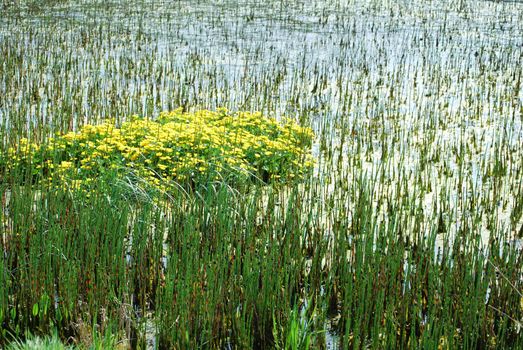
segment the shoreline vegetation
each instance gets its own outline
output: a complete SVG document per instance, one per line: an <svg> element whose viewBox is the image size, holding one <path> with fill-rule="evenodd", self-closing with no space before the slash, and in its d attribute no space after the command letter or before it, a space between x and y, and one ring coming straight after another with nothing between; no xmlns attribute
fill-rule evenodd
<svg viewBox="0 0 523 350"><path fill-rule="evenodd" d="M21 1L0 7L0 349L518 349L523 347L523 94L522 84L523 3L502 1L226 0L193 1L95 0Z"/></svg>
<svg viewBox="0 0 523 350"><path fill-rule="evenodd" d="M140 170L139 158L152 169L160 167L163 155L177 150L167 142L179 142L187 157L208 156L209 146L198 147L195 130L209 130L197 120L224 121L228 125L217 140L224 149L242 149L245 157L258 145L250 159L271 163L285 147L269 152L265 145L283 134L287 142L300 140L301 150L287 143L302 160L311 145L312 132L291 122L282 124L258 114L238 114L242 119L230 118L225 110L184 113L180 110L161 114L156 122L133 117L118 129L108 122L50 138L47 144L38 145L25 140L7 151L9 162L3 165L2 236L2 339L23 339L26 332L56 335L48 340L32 340L34 344L70 339L80 347L185 348L313 348L326 343L326 330L345 347L385 348L398 346L452 348L470 344L492 348L519 343L523 297L520 292L521 249L511 244L513 237L501 230L490 236L487 247L467 226L451 240L442 217L432 217L426 230L409 227L404 215L417 215L408 198L401 196L386 204L384 216L377 212L372 197L376 184L362 176L355 181L338 178L333 193L352 193L355 207L335 207L317 201L326 189L297 167L306 163L281 163L303 177L287 183L271 175L267 182L251 180L252 167L241 184L238 177L201 177L198 186L167 186L168 182L143 181L147 186L135 186L131 197L128 188L116 185L129 175L121 171L102 173L114 162L125 169L130 161ZM224 140L237 140L236 134L249 129L250 140L267 132L269 127L272 135L264 138L264 146L249 141L246 147L229 147ZM89 187L75 187L81 166L88 164ZM446 242L438 247L437 236L443 234ZM399 190L407 194L409 184L405 183ZM320 219L323 212L336 220ZM243 146L249 138L241 137Z"/></svg>

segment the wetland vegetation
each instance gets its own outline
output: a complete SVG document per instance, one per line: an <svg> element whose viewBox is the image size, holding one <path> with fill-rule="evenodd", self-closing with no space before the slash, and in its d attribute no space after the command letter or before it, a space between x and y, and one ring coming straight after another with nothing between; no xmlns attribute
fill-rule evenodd
<svg viewBox="0 0 523 350"><path fill-rule="evenodd" d="M517 349L523 346L523 9L520 1L209 0L193 1L118 0L2 1L0 13L0 346L12 349L129 349L418 349Z"/></svg>

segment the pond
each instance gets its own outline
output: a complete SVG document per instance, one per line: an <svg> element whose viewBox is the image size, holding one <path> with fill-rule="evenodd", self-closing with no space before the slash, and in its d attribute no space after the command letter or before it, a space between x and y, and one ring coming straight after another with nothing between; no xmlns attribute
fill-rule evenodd
<svg viewBox="0 0 523 350"><path fill-rule="evenodd" d="M227 108L232 111L260 111L279 120L286 116L312 128L316 135L311 151L316 161L312 176L301 184L251 189L245 193L215 189L215 198L203 192L188 201L185 194L172 196L173 202L133 205L105 201L101 195L97 204L54 198L40 189L9 189L9 181L0 181L3 194L1 222L4 257L0 271L22 271L22 262L11 257L39 249L7 244L15 234L60 235L46 254L56 248L78 264L68 275L79 275L75 268L106 276L87 253L77 256L68 239L81 232L111 231L110 238L97 237L91 241L107 248L122 238L121 265L104 262L120 276L116 282L107 276L107 287L120 301L119 312L128 314L125 304L134 298L143 298L133 306L171 326L141 324L150 345L207 347L305 344L308 337L325 348L407 346L412 329L422 346L435 343L459 346L485 345L493 339L508 347L517 343L508 335L523 311L516 306L522 291L521 254L523 230L523 3L519 1L370 1L356 0L300 1L274 0L144 1L51 0L4 2L0 11L0 132L3 154L24 136L42 143L55 133L65 133L112 117L117 127L134 115L155 118L163 111ZM51 316L31 317L31 308L49 286L53 296L63 275L54 259L48 266L28 257L26 276L55 273L54 281L28 297L8 276L0 292L0 315L25 310L30 316L6 318L4 329L48 329ZM431 335L425 330L438 323L440 300L452 300L463 322L437 327ZM63 298L84 298L89 307L68 306L73 318L99 308L80 292ZM477 286L475 304L466 304L463 292L469 284ZM97 215L113 209L125 212L97 220ZM499 319L500 328L490 332L488 320ZM419 297L419 301L406 306L397 300ZM462 316L465 309L478 316L481 320ZM159 336L151 342L151 330L157 327ZM168 295L176 295L179 303L169 304ZM69 330L60 336L76 336L81 332ZM498 301L489 297L496 284ZM398 315L422 308L403 319ZM0 176L6 163L0 156ZM89 244L91 237L86 236L79 241ZM201 326L189 314L200 316ZM278 294L269 291L283 284Z"/></svg>

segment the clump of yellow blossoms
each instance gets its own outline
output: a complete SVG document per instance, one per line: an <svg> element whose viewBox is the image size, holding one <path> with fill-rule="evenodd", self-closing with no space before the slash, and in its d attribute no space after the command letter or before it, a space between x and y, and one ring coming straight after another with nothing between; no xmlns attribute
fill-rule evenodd
<svg viewBox="0 0 523 350"><path fill-rule="evenodd" d="M203 110L191 113L176 110L163 113L155 120L133 117L118 128L110 121L97 125L86 125L77 132L72 132L54 137L44 144L38 145L23 138L17 147L10 148L8 152L8 169L31 167L35 176L41 180L57 182L74 189L87 185L94 179L109 174L116 174L120 177L138 179L155 188L166 189L175 184L188 184L192 186L211 181L236 181L258 179L265 181L285 181L303 176L311 170L313 163L310 153L310 146L313 136L312 129L302 127L290 120L280 122L257 113L242 112L230 113L224 109L213 111Z"/></svg>

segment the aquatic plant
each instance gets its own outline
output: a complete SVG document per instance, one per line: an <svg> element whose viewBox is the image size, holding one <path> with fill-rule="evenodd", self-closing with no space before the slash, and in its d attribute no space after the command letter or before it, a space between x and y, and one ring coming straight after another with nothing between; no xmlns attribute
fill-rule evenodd
<svg viewBox="0 0 523 350"><path fill-rule="evenodd" d="M6 4L0 11L0 268L0 348L31 333L43 337L55 333L62 343L86 348L111 332L114 342L134 348L256 349L281 348L410 348L517 349L523 347L521 293L523 289L523 152L521 48L523 44L523 3L516 1L420 1L316 0L305 1L243 0L201 1L87 0L23 0ZM207 144L201 132L215 121L196 121L195 113L220 113L219 105L235 111L260 111L265 116L274 115L283 128L285 115L315 130L311 149L316 162L310 173L304 161L293 177L278 172L293 162L271 162L270 145L251 149L238 145L238 155L220 143L207 154L193 145ZM166 153L159 146L122 141L124 126L133 124L162 133L167 124L204 126L190 130L199 140L186 139L182 151L201 162L180 165L180 158L161 159ZM180 112L171 121L159 114L180 107L197 112ZM93 144L88 147L75 143L85 127ZM233 132L257 134L253 124ZM142 143L154 138L137 127ZM158 190L169 190L158 200L151 200ZM254 112L233 122L254 119ZM118 200L131 195L139 201Z"/></svg>
<svg viewBox="0 0 523 350"><path fill-rule="evenodd" d="M253 179L278 182L301 178L312 169L313 162L310 151L313 135L311 128L302 127L290 119L285 119L281 122L258 113L243 112L231 113L224 109L214 111L202 110L191 113L179 109L161 114L156 120L134 117L117 128L112 120L96 125L85 125L78 131L55 136L44 143L38 144L22 138L17 145L8 149L5 167L8 173L29 174L31 183L42 182L71 189L87 188L93 179L110 174L119 178L140 179L152 188L164 190L183 184L197 185L214 181L238 182ZM19 178L27 180L27 175Z"/></svg>

